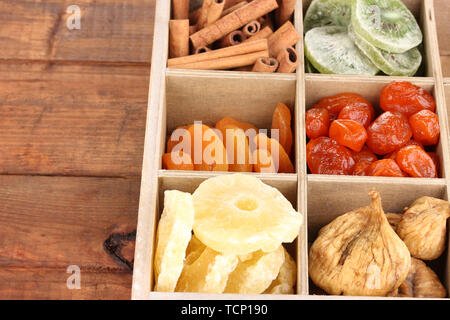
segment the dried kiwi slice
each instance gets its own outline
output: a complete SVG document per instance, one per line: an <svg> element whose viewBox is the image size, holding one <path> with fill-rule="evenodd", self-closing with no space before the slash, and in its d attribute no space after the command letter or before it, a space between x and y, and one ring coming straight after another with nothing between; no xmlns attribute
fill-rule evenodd
<svg viewBox="0 0 450 320"><path fill-rule="evenodd" d="M305 36L305 54L310 62L319 72L327 74L345 74L374 75L378 73L379 69L359 50L351 39L348 34L347 27L333 26L315 28L307 32Z"/></svg>
<svg viewBox="0 0 450 320"><path fill-rule="evenodd" d="M304 20L304 33L316 27L329 26L349 26L351 19L351 12L352 0L314 0L307 9Z"/></svg>
<svg viewBox="0 0 450 320"><path fill-rule="evenodd" d="M399 0L354 0L352 8L352 24L355 31L373 45L381 49L391 53L403 53L418 46L422 41L423 37L419 26L415 18L406 6Z"/></svg>
<svg viewBox="0 0 450 320"><path fill-rule="evenodd" d="M358 48L383 72L388 75L395 76L411 76L415 75L422 62L422 57L420 52L416 47L404 53L390 53L377 48L354 31L352 26L350 24L348 28L349 35L355 43Z"/></svg>

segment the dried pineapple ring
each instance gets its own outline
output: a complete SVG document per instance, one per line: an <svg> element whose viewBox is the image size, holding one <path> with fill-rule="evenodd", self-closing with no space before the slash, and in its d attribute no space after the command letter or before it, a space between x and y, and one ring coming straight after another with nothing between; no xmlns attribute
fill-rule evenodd
<svg viewBox="0 0 450 320"><path fill-rule="evenodd" d="M238 262L237 256L232 254L222 254L206 247L205 248L196 260L191 262L191 264L185 264L176 288L176 292L189 292L212 293L222 293L224 290L230 273L235 269Z"/></svg>
<svg viewBox="0 0 450 320"><path fill-rule="evenodd" d="M187 246L191 237L194 218L194 206L191 194L174 190L170 190L164 192L164 209L158 226L157 235L157 245L154 262L155 270L155 291L173 292L183 268L183 263Z"/></svg>
<svg viewBox="0 0 450 320"><path fill-rule="evenodd" d="M239 263L234 271L229 276L228 281L224 293L256 294L262 293L266 289L267 289L275 278L276 278L285 259L284 250L283 246L280 245L275 251L267 253L260 251L253 253L251 259Z"/></svg>
<svg viewBox="0 0 450 320"><path fill-rule="evenodd" d="M276 250L282 242L292 242L298 235L302 221L302 216L294 210L291 203L276 189L265 184L255 177L242 174L229 174L208 179L201 184L193 194L195 211L194 233L205 245L216 251L233 253L237 255L244 255L261 249L266 252L270 252Z"/></svg>
<svg viewBox="0 0 450 320"><path fill-rule="evenodd" d="M278 276L264 292L264 293L269 294L294 294L294 286L296 282L297 268L296 263L286 250L284 248L285 259L280 269Z"/></svg>

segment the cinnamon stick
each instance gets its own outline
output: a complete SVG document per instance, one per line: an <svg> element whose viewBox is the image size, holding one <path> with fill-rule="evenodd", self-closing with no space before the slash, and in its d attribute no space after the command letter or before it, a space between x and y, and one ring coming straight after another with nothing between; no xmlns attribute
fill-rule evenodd
<svg viewBox="0 0 450 320"><path fill-rule="evenodd" d="M173 67L179 65L199 62L202 61L210 61L216 59L233 56L240 55L262 51L268 50L268 44L267 39L262 39L260 40L254 41L224 48L210 51L211 52L201 53L196 55L192 55L178 58L168 59L168 67Z"/></svg>
<svg viewBox="0 0 450 320"><path fill-rule="evenodd" d="M184 19L182 20L169 20L169 56L172 58L185 56L189 55L189 19Z"/></svg>
<svg viewBox="0 0 450 320"><path fill-rule="evenodd" d="M234 11L248 4L248 1L241 1L232 6L225 9L223 11L221 15L221 17L222 17L229 14ZM226 0L225 3L225 8L228 1L228 0Z"/></svg>
<svg viewBox="0 0 450 320"><path fill-rule="evenodd" d="M280 52L277 58L279 65L277 72L282 73L291 73L295 71L299 63L299 60L298 55L295 49L291 47L287 47Z"/></svg>
<svg viewBox="0 0 450 320"><path fill-rule="evenodd" d="M276 22L278 26L282 25L291 18L292 14L294 13L296 0L279 0L279 7L276 12L275 15Z"/></svg>
<svg viewBox="0 0 450 320"><path fill-rule="evenodd" d="M276 59L272 58L268 58L262 57L257 59L252 69L252 71L259 72L275 72L279 65L279 63Z"/></svg>
<svg viewBox="0 0 450 320"><path fill-rule="evenodd" d="M295 28L289 20L271 35L268 38L270 57L277 57L280 52L287 47L291 47L295 45L299 41L300 37Z"/></svg>
<svg viewBox="0 0 450 320"><path fill-rule="evenodd" d="M273 32L271 28L267 26L252 36L243 41L246 42L248 42L263 39L267 39Z"/></svg>
<svg viewBox="0 0 450 320"><path fill-rule="evenodd" d="M225 3L225 5L224 9L227 9L233 6L242 1L243 0L226 0Z"/></svg>
<svg viewBox="0 0 450 320"><path fill-rule="evenodd" d="M196 48L194 51L194 54L198 54L208 52L212 51L211 50L211 49L207 47L198 47L200 48Z"/></svg>
<svg viewBox="0 0 450 320"><path fill-rule="evenodd" d="M220 40L219 41L219 46L222 48L226 47L231 46L237 45L242 43L246 38L245 34L242 31L238 30L237 30L230 33Z"/></svg>
<svg viewBox="0 0 450 320"><path fill-rule="evenodd" d="M204 28L207 22L208 16L208 12L211 6L212 6L213 0L203 0L203 3L201 9L200 7L200 12L197 20L196 27L197 25L197 30Z"/></svg>
<svg viewBox="0 0 450 320"><path fill-rule="evenodd" d="M254 64L256 60L260 57L268 57L268 50L264 50L266 51L261 51L240 55L231 56L212 60L202 61L192 63L176 65L172 68L183 69L209 70L224 70L246 66ZM209 54L210 52L200 54L194 56Z"/></svg>
<svg viewBox="0 0 450 320"><path fill-rule="evenodd" d="M242 30L244 34L246 37L250 37L254 35L258 32L260 31L260 27L261 27L260 23L256 20L253 20L244 26Z"/></svg>
<svg viewBox="0 0 450 320"><path fill-rule="evenodd" d="M198 18L197 25L197 29L199 30L215 22L220 18L225 4L225 0L204 0L202 5L200 14Z"/></svg>
<svg viewBox="0 0 450 320"><path fill-rule="evenodd" d="M172 5L173 19L188 19L189 17L189 0L172 0Z"/></svg>
<svg viewBox="0 0 450 320"><path fill-rule="evenodd" d="M193 47L208 45L219 39L220 39L229 33L240 28L250 22L279 7L276 0L254 0L248 4L221 18L215 22L190 36L190 39Z"/></svg>

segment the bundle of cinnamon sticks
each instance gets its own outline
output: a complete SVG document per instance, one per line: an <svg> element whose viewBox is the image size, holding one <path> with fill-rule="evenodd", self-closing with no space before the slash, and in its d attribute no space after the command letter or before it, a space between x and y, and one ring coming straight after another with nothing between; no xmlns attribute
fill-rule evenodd
<svg viewBox="0 0 450 320"><path fill-rule="evenodd" d="M169 57L168 68L207 70L229 70L290 73L295 71L299 63L298 53L293 46L299 41L300 37L290 20L294 12L295 0L204 0L201 7L189 13L189 0L172 0L172 15L173 19L169 21Z"/></svg>

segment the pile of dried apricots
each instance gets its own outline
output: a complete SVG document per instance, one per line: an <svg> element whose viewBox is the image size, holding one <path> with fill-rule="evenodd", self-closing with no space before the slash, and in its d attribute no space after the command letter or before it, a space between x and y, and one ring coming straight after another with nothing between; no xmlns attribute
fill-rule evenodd
<svg viewBox="0 0 450 320"><path fill-rule="evenodd" d="M424 89L409 82L391 82L383 88L380 94L379 105L383 112L375 118L375 111L371 103L358 94L352 93L344 93L334 96L324 98L306 112L306 133L309 139L307 146L307 163L311 174L375 176L398 177L437 178L439 173L439 159L436 153L431 151L438 144L440 132L439 120L436 112L436 103L432 95Z"/></svg>
<svg viewBox="0 0 450 320"><path fill-rule="evenodd" d="M226 117L218 121L213 128L201 123L195 122L191 125L179 127L173 131L167 142L167 149L162 158L162 169L176 170L217 171L244 172L285 173L294 173L295 169L291 160L293 143L293 135L291 125L291 110L283 103L278 103L273 113L270 137L250 123L243 122L230 117ZM278 130L275 137L274 130Z"/></svg>

